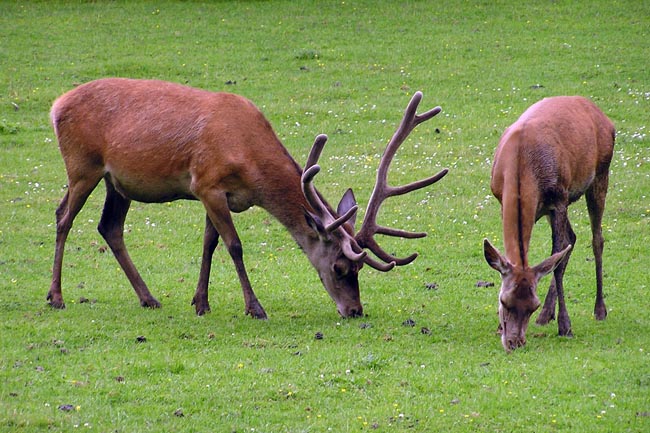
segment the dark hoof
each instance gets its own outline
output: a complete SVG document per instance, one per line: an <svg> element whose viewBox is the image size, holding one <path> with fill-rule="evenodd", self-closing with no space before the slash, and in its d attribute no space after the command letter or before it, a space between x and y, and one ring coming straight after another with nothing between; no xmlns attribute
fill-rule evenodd
<svg viewBox="0 0 650 433"><path fill-rule="evenodd" d="M141 304L142 307L154 309L161 308L162 306L159 301L158 302L155 298L151 298L146 300L141 300L140 304Z"/></svg>
<svg viewBox="0 0 650 433"><path fill-rule="evenodd" d="M606 319L607 315L607 310L604 306L601 308L596 307L594 311L594 315L595 319L601 321Z"/></svg>
<svg viewBox="0 0 650 433"><path fill-rule="evenodd" d="M536 320L536 324L542 326L546 325L555 319L554 313L548 313L543 310L539 315Z"/></svg>
<svg viewBox="0 0 650 433"><path fill-rule="evenodd" d="M247 315L251 315L252 318L256 319L265 320L267 319L267 315L262 307L258 305L257 308L248 308L246 309L246 313Z"/></svg>
<svg viewBox="0 0 650 433"><path fill-rule="evenodd" d="M209 303L207 299L204 301L199 300L195 297L192 301L191 305L195 306L196 315L201 316L212 311L211 310Z"/></svg>
<svg viewBox="0 0 650 433"><path fill-rule="evenodd" d="M196 305L196 315L198 316L202 316L207 313L210 313L211 311L209 305L202 307L198 307L200 306Z"/></svg>
<svg viewBox="0 0 650 433"><path fill-rule="evenodd" d="M65 304L63 301L57 302L53 301L49 301L48 303L52 308L57 309L66 309Z"/></svg>
<svg viewBox="0 0 650 433"><path fill-rule="evenodd" d="M51 307L57 309L65 309L65 304L61 295L54 295L50 292L48 292L46 299Z"/></svg>

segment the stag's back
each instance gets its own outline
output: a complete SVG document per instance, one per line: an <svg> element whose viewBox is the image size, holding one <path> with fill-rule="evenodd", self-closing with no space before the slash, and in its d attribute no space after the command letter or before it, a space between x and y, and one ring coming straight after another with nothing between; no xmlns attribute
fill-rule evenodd
<svg viewBox="0 0 650 433"><path fill-rule="evenodd" d="M286 151L263 114L246 98L234 94L210 92L164 81L108 78L86 83L61 96L52 106L51 117L69 178L81 177L102 172L110 177L126 196L141 201L164 201L175 198L192 198L192 189L201 186L192 184L198 181L208 184L224 183L224 189L232 189L252 191L243 201L242 209L254 203L263 194L254 192L270 181L268 176L281 176L289 173L299 182L299 167Z"/></svg>

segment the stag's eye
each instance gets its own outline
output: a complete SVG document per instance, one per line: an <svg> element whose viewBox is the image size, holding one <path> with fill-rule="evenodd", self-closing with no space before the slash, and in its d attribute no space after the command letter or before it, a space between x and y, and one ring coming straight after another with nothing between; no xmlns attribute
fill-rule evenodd
<svg viewBox="0 0 650 433"><path fill-rule="evenodd" d="M348 262L343 260L338 260L333 266L333 270L337 278L343 278L347 276L350 271L350 267Z"/></svg>

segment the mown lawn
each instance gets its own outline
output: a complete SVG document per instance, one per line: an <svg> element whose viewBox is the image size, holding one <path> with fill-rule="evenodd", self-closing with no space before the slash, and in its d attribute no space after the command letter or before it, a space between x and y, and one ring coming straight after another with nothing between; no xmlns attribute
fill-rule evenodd
<svg viewBox="0 0 650 433"><path fill-rule="evenodd" d="M330 431L641 432L650 430L650 329L648 287L650 200L650 142L647 125L650 108L650 5L636 1L469 2L431 1L61 2L0 2L0 91L0 430L16 432L87 430L105 432L326 432ZM443 112L414 131L397 156L389 179L395 184L417 180L449 166L450 174L431 188L386 202L380 218L387 224L430 233L423 240L382 239L382 245L400 255L420 252L414 264L385 273L363 269L360 279L365 318L342 320L311 266L282 226L259 208L235 216L253 286L270 319L258 322L244 316L241 291L228 253L220 246L215 256L210 289L212 313L198 318L190 304L199 271L204 214L198 202L131 206L125 237L133 258L163 309L144 310L96 229L104 196L103 187L95 192L76 221L66 248L63 291L68 308L57 312L46 305L54 245L54 212L65 191L66 176L47 117L52 100L75 85L105 76L163 79L247 96L262 109L295 159L303 165L316 134L329 134L316 185L332 203L351 185L364 210L381 153L415 90L424 91L420 112L440 104ZM605 289L609 316L604 323L592 319L595 282L588 215L582 200L569 213L578 239L565 279L574 339L558 338L556 324L529 327L528 346L507 356L496 333L498 276L483 260L482 239L502 246L499 208L488 187L491 158L501 132L536 100L558 94L580 94L592 98L617 125L618 134L605 219ZM550 253L550 229L541 220L534 234L530 261L539 262Z"/></svg>

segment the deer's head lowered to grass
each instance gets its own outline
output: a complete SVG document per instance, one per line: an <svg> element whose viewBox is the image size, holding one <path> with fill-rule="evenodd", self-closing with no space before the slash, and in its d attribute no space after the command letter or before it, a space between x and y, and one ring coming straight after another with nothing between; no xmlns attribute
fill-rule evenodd
<svg viewBox="0 0 650 433"><path fill-rule="evenodd" d="M410 101L398 130L388 144L379 166L376 184L371 196L365 218L358 233L353 229L357 206L351 189L344 196L335 212L312 185L319 168L317 162L327 138L318 135L303 171L288 153L263 115L249 100L235 94L210 92L164 81L109 78L87 83L63 95L52 105L51 118L68 174L68 189L56 212L57 231L52 283L47 297L53 307L62 308L61 276L64 246L74 219L97 184L104 178L107 193L103 212L98 228L135 290L143 307L159 307L130 258L123 240L124 224L131 200L160 203L181 199L200 200L207 212L201 269L193 303L199 316L209 311L208 286L212 257L219 238L223 239L236 267L245 298L245 312L256 318L266 318L266 313L254 294L243 261L243 248L232 221L231 212L241 212L255 205L264 208L284 225L306 254L343 317L361 316L363 312L359 294L358 273L364 264L383 271L411 262L417 254L401 259L383 251L373 238L375 234L414 238L426 235L378 226L375 219L382 203L387 197L407 193L434 183L447 173L446 169L424 180L400 187L388 186L387 179L389 165L398 148L415 127L440 112L439 106L418 116L415 112L423 95L418 91ZM366 248L375 254L379 260L369 257Z"/></svg>
<svg viewBox="0 0 650 433"><path fill-rule="evenodd" d="M495 153L492 170L491 189L501 204L505 257L485 239L484 244L485 258L490 266L500 272L502 279L499 301L500 330L505 351L510 351L525 344L525 335L530 317L541 306L536 291L539 278L554 271L553 279L543 308L537 320L537 324L547 324L555 315L555 301L558 300L558 329L561 336L572 336L571 325L564 298L563 276L576 238L568 218L568 206L585 194L592 230L592 247L595 258L597 287L594 314L597 320L605 319L607 312L603 298L602 267L603 239L601 225L608 185L609 167L613 154L615 134L614 125L596 105L586 98L561 96L543 99L532 106L503 133ZM545 215L550 222L552 234L552 255L537 266L529 267L528 250L534 223Z"/></svg>

